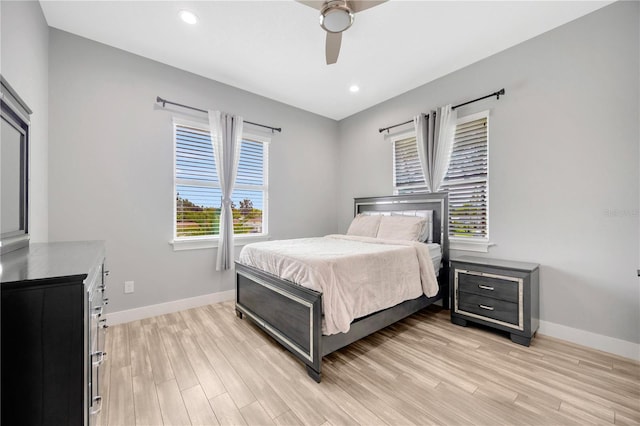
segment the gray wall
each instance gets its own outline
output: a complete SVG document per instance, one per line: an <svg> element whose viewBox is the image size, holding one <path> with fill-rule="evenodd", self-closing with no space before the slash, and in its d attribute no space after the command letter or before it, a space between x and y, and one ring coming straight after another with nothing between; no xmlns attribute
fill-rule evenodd
<svg viewBox="0 0 640 426"><path fill-rule="evenodd" d="M494 257L532 261L541 263L541 319L547 321L633 342L640 342L640 289L636 272L638 268L639 146L639 3L619 2L341 121L339 127L340 152L339 231L345 231L351 218L353 197L389 194L392 190L392 146L376 130L381 127L405 121L417 113L442 104L460 102L505 88L506 97L476 103L459 111L459 116L490 109L490 240L496 244L488 253Z"/></svg>
<svg viewBox="0 0 640 426"><path fill-rule="evenodd" d="M270 151L269 177L270 193L269 229L272 238L284 238L322 235L336 232L337 125L334 121L58 30L50 29L50 136L49 175L50 183L49 236L51 240L103 239L107 241L108 259L113 289L110 293L112 312L233 289L233 274L215 272L215 248L174 252L170 244L173 226L173 142L171 113L155 106L156 96L203 108L219 109L243 115L247 120L283 127L283 133L273 135ZM135 294L123 295L124 280L135 280Z"/></svg>
<svg viewBox="0 0 640 426"><path fill-rule="evenodd" d="M16 1L1 1L0 6L0 72L33 112L31 120L30 161L30 192L29 196L30 214L30 224L29 228L32 241L37 242L47 241L48 235L48 137L48 55L49 30L39 3L35 1L20 2Z"/></svg>

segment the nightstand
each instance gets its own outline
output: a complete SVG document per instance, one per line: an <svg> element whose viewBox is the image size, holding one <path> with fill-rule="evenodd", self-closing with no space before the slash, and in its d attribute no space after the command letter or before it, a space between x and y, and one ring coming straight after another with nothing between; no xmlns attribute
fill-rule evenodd
<svg viewBox="0 0 640 426"><path fill-rule="evenodd" d="M464 256L451 261L450 275L452 308L451 313L451 322L465 327L469 321L509 332L512 342L528 346L539 325L539 264L486 258Z"/></svg>

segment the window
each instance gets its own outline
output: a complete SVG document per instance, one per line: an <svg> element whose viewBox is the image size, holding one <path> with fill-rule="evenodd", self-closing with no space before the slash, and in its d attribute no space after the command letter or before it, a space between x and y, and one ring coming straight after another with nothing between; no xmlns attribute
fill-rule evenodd
<svg viewBox="0 0 640 426"><path fill-rule="evenodd" d="M393 140L394 146L393 153L394 151L394 190L395 194L406 194L414 192L426 192L425 182L418 155L415 131L398 136Z"/></svg>
<svg viewBox="0 0 640 426"><path fill-rule="evenodd" d="M487 127L488 118L486 114L464 118L458 121L450 164L442 188L449 192L449 237L471 238L484 240L488 239L488 134Z"/></svg>
<svg viewBox="0 0 640 426"><path fill-rule="evenodd" d="M485 251L488 240L488 111L458 119L450 166L441 189L449 192L449 234L453 248ZM411 131L392 138L394 155L393 162L394 194L402 194L426 192L424 178L419 162L415 136L415 132ZM467 241L472 245L456 244L456 241ZM484 248L477 246L473 247L473 243L484 243Z"/></svg>
<svg viewBox="0 0 640 426"><path fill-rule="evenodd" d="M175 152L175 177L174 208L175 215L174 242L182 240L215 239L219 235L221 203L222 194L217 174L215 159L208 126L202 124L174 121ZM241 144L238 170L232 200L234 231L237 237L258 236L267 234L268 182L267 177L269 139L245 133Z"/></svg>

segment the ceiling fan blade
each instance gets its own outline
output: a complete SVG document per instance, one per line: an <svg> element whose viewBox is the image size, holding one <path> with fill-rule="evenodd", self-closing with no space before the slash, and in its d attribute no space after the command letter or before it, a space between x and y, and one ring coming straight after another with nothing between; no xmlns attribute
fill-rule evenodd
<svg viewBox="0 0 640 426"><path fill-rule="evenodd" d="M298 2L318 10L322 10L326 2L327 1L319 0L295 0Z"/></svg>
<svg viewBox="0 0 640 426"><path fill-rule="evenodd" d="M326 39L326 61L327 65L333 64L337 62L338 57L340 50L342 37L342 33L331 33L327 32Z"/></svg>
<svg viewBox="0 0 640 426"><path fill-rule="evenodd" d="M388 0L348 0L347 2L354 13L360 12L386 2Z"/></svg>

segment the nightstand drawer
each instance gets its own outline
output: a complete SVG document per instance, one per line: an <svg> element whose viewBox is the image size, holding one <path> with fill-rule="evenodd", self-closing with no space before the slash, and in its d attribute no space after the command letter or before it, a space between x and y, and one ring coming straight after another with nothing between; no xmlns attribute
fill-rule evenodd
<svg viewBox="0 0 640 426"><path fill-rule="evenodd" d="M451 312L451 322L465 327L469 321L508 332L512 341L528 347L539 326L539 264L482 257L463 256L451 262L450 275L452 307Z"/></svg>
<svg viewBox="0 0 640 426"><path fill-rule="evenodd" d="M467 293L472 293L477 295L490 297L494 299L504 300L509 302L518 303L519 299L519 290L518 282L508 277L500 277L495 275L477 272L457 270L458 287L459 291L463 291Z"/></svg>
<svg viewBox="0 0 640 426"><path fill-rule="evenodd" d="M518 303L514 303L510 302L477 295L460 291L458 295L458 302L457 311L470 313L484 317L511 324L516 328L519 328L519 316Z"/></svg>

